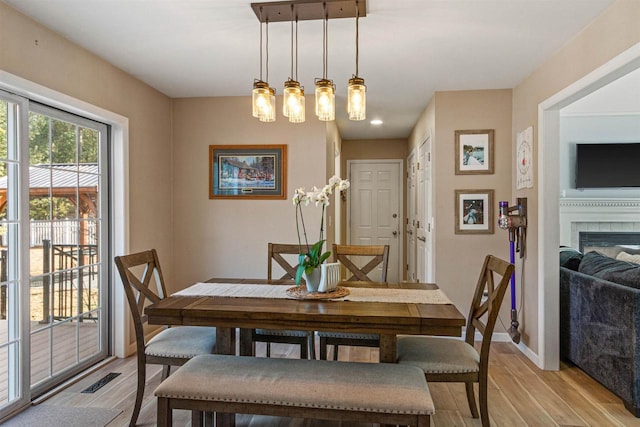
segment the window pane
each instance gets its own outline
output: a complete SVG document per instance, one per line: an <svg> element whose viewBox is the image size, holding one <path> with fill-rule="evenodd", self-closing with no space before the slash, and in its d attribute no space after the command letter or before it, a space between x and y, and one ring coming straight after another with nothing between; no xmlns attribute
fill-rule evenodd
<svg viewBox="0 0 640 427"><path fill-rule="evenodd" d="M51 275L44 275L30 279L30 311L31 331L36 331L48 326L51 316Z"/></svg>
<svg viewBox="0 0 640 427"><path fill-rule="evenodd" d="M0 369L0 405L6 405L9 401L9 371L6 369ZM9 359L9 354L8 347L0 347L0 360L4 361Z"/></svg>
<svg viewBox="0 0 640 427"><path fill-rule="evenodd" d="M93 164L97 165L98 163L99 132L92 129L80 128L80 150L79 163L84 164Z"/></svg>
<svg viewBox="0 0 640 427"><path fill-rule="evenodd" d="M52 137L51 142L52 163L57 165L72 164L76 164L77 143L76 126L70 123L58 120L51 119L52 127L51 133Z"/></svg>
<svg viewBox="0 0 640 427"><path fill-rule="evenodd" d="M98 266L92 266L90 267L86 267L79 270L79 277L78 286L79 298L81 302L81 306L79 310L80 313L87 313L98 308L99 306L99 300L100 292L99 294Z"/></svg>
<svg viewBox="0 0 640 427"><path fill-rule="evenodd" d="M8 105L6 101L0 99L0 159L7 159L8 132L7 131L7 112Z"/></svg>
<svg viewBox="0 0 640 427"><path fill-rule="evenodd" d="M77 360L77 339L76 330L78 326L77 321L69 321L53 326L53 352L52 356L53 372L54 375L59 372L76 364Z"/></svg>
<svg viewBox="0 0 640 427"><path fill-rule="evenodd" d="M50 363L51 353L50 348L51 344L50 337L50 329L47 329L31 334L31 386L46 379L50 376Z"/></svg>
<svg viewBox="0 0 640 427"><path fill-rule="evenodd" d="M99 351L100 351L100 343L98 326L99 312L98 310L86 314L82 317L82 321L79 326L79 356L80 360L92 355Z"/></svg>
<svg viewBox="0 0 640 427"><path fill-rule="evenodd" d="M50 119L42 115L34 113L29 113L29 127L30 165L37 165L50 164L50 135Z"/></svg>
<svg viewBox="0 0 640 427"><path fill-rule="evenodd" d="M51 218L51 169L48 167L35 167L33 166L29 168L30 201L29 206L29 218L33 221L49 221Z"/></svg>

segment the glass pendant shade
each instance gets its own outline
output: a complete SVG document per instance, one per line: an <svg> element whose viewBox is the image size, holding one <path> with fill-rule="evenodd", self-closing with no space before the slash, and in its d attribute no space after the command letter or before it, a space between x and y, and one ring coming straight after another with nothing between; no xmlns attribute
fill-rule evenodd
<svg viewBox="0 0 640 427"><path fill-rule="evenodd" d="M269 115L270 103L270 89L267 83L260 80L256 80L253 85L252 96L252 113L253 117L259 118Z"/></svg>
<svg viewBox="0 0 640 427"><path fill-rule="evenodd" d="M260 122L274 122L276 119L276 108L275 93L275 89L268 87L268 93L267 102L266 106L264 110L264 114L258 117Z"/></svg>
<svg viewBox="0 0 640 427"><path fill-rule="evenodd" d="M331 80L323 79L316 80L315 97L315 106L316 114L320 121L331 121L335 120L335 87Z"/></svg>
<svg viewBox="0 0 640 427"><path fill-rule="evenodd" d="M349 80L347 102L347 111L350 120L357 121L366 119L366 87L364 83L364 79L355 76Z"/></svg>
<svg viewBox="0 0 640 427"><path fill-rule="evenodd" d="M305 121L305 106L304 91L298 82L290 79L285 82L283 98L283 115L289 118L289 121L293 123L300 123Z"/></svg>

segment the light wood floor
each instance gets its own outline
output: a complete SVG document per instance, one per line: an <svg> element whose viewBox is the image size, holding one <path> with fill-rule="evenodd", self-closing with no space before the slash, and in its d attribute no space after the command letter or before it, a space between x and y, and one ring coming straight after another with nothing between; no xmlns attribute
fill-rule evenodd
<svg viewBox="0 0 640 427"><path fill-rule="evenodd" d="M640 426L640 421L629 413L618 398L577 368L563 364L559 372L542 371L537 368L510 343L494 343L491 348L490 371L489 409L493 426ZM93 374L47 400L47 404L117 408L122 409L123 413L111 422L108 427L127 426L135 395L135 357L116 360ZM464 386L460 384L433 384L429 386L435 402L436 413L432 419L432 426L479 426L481 421L471 418L466 401ZM370 427L378 425L345 423L240 415L237 422L238 427L317 427L321 426ZM147 384L144 402L137 426L155 426L155 416L156 406L153 391L159 383L160 371L159 367L151 366L147 376ZM377 351L372 349L343 347L340 351L340 360L370 361L377 360ZM81 390L110 372L121 372L121 375L94 394L80 394ZM299 351L292 345L272 345L272 355L282 357L297 357ZM176 411L173 424L178 427L190 427L190 414L183 411ZM264 346L258 344L258 355L264 355Z"/></svg>

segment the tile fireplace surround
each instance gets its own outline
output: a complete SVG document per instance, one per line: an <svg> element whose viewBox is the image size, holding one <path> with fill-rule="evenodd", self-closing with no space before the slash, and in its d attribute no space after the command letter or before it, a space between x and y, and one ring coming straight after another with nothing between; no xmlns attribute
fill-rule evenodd
<svg viewBox="0 0 640 427"><path fill-rule="evenodd" d="M560 225L560 244L578 249L579 245L579 233L588 231L593 232L640 232L640 199L567 198L559 201L560 211L559 217Z"/></svg>

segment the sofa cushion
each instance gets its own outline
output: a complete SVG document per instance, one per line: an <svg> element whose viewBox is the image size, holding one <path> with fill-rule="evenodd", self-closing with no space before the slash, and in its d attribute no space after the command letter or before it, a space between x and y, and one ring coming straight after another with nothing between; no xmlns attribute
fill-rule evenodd
<svg viewBox="0 0 640 427"><path fill-rule="evenodd" d="M582 253L573 248L567 247L562 246L559 253L560 267L564 267L578 272L579 265L582 259L583 255Z"/></svg>
<svg viewBox="0 0 640 427"><path fill-rule="evenodd" d="M621 253L620 251L616 257L616 259L633 263L640 264L640 254L630 254L626 252L622 251Z"/></svg>
<svg viewBox="0 0 640 427"><path fill-rule="evenodd" d="M640 265L633 263L615 259L603 255L597 252L588 252L583 257L580 263L578 271L584 274L590 275L605 280L635 288L640 289Z"/></svg>

